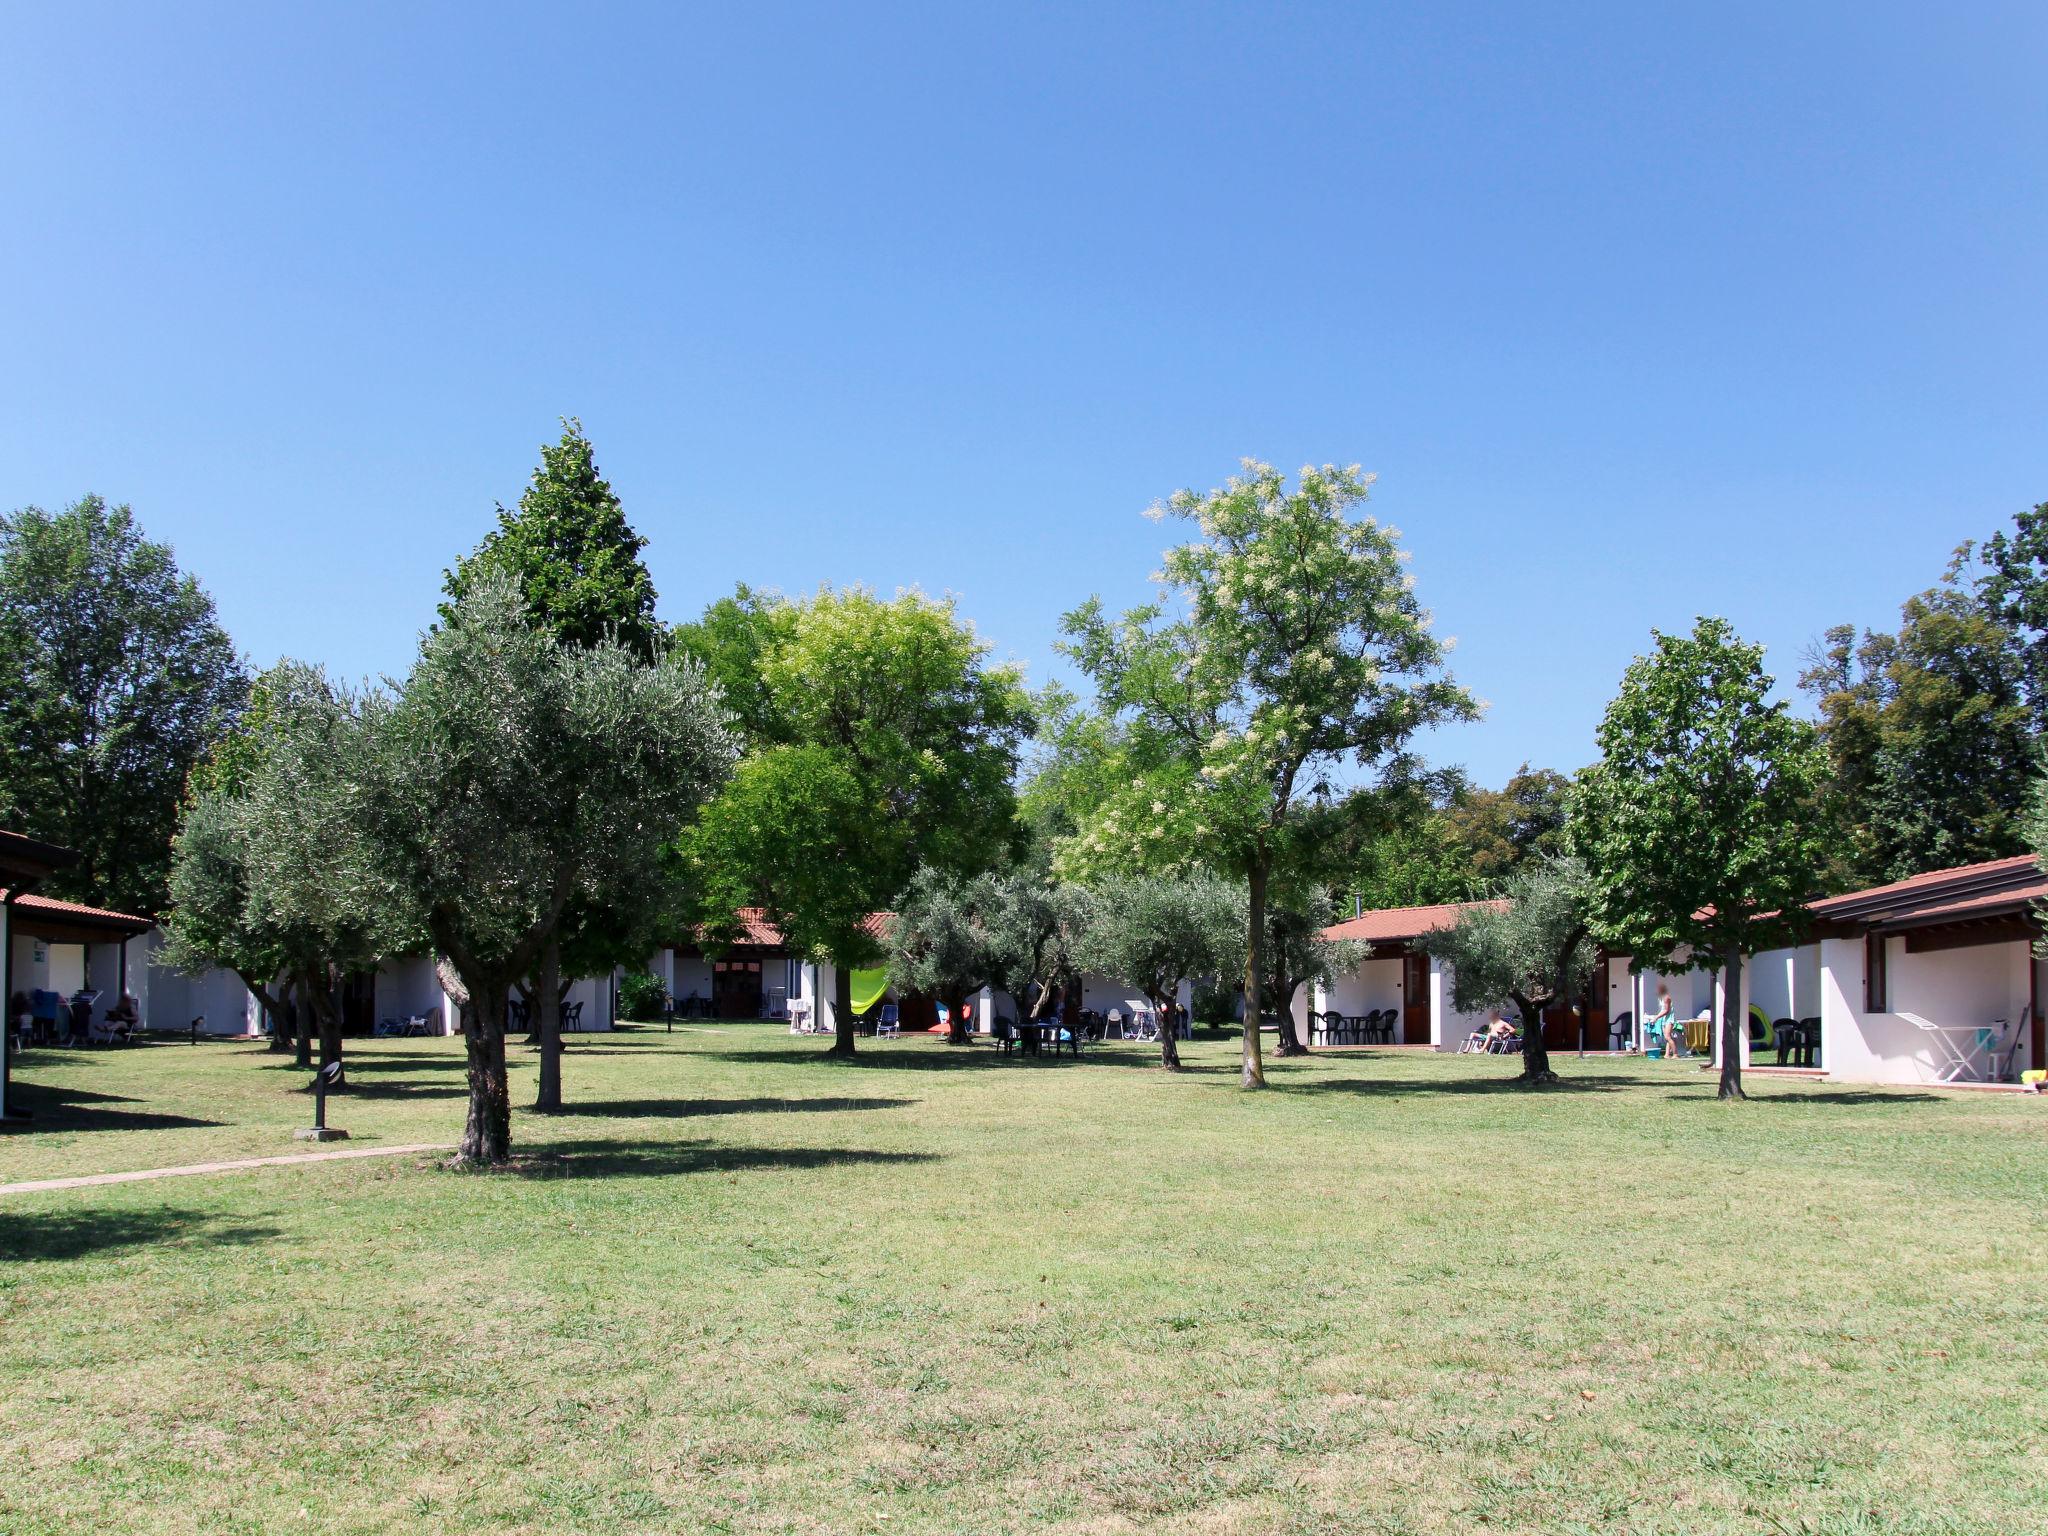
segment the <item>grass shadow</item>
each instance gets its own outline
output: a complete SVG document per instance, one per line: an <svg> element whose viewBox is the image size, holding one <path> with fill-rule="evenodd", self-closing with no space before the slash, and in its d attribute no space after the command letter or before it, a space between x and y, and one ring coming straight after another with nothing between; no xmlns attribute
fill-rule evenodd
<svg viewBox="0 0 2048 1536"><path fill-rule="evenodd" d="M11 1261L62 1261L94 1256L129 1248L165 1244L245 1245L280 1235L277 1227L224 1224L218 1214L162 1205L147 1211L87 1210L31 1212L18 1209L0 1210L0 1250Z"/></svg>
<svg viewBox="0 0 2048 1536"><path fill-rule="evenodd" d="M1035 1057L1019 1051L1005 1053L984 1041L970 1046L916 1048L884 1044L864 1047L851 1057L833 1055L824 1045L812 1050L747 1048L717 1051L719 1061L905 1071L995 1070L1061 1066L1161 1070L1157 1047L1133 1042L1130 1050L1091 1048L1080 1059L1064 1053L1055 1058L1049 1051ZM1184 1065L1180 1071L1186 1075L1236 1073L1239 1068L1234 1063L1223 1065Z"/></svg>
<svg viewBox="0 0 2048 1536"><path fill-rule="evenodd" d="M1746 1101L1761 1104L1803 1104L1807 1103L1858 1106L1879 1105L1908 1105L1941 1102L1944 1096L1936 1093L1907 1089L1859 1088L1793 1088L1784 1092L1765 1095L1746 1095Z"/></svg>
<svg viewBox="0 0 2048 1536"><path fill-rule="evenodd" d="M0 1122L7 1135L59 1132L183 1129L217 1127L224 1122L145 1109L128 1110L105 1106L142 1103L136 1099L16 1080L10 1084L10 1106L29 1111L32 1119Z"/></svg>
<svg viewBox="0 0 2048 1536"><path fill-rule="evenodd" d="M588 1117L630 1119L682 1119L709 1116L766 1113L827 1113L912 1107L923 1101L907 1098L760 1098L721 1100L663 1099L600 1101L587 1103L569 1102L562 1111L563 1118Z"/></svg>
<svg viewBox="0 0 2048 1536"><path fill-rule="evenodd" d="M1519 1077L1422 1079L1406 1078L1366 1079L1353 1078L1271 1084L1282 1092L1312 1095L1325 1092L1341 1092L1365 1097L1520 1096L1537 1097L1566 1094L1651 1088L1692 1091L1699 1085L1643 1077L1561 1077L1554 1083L1525 1086Z"/></svg>
<svg viewBox="0 0 2048 1536"><path fill-rule="evenodd" d="M555 1142L545 1149L515 1160L509 1171L520 1177L541 1179L669 1176L768 1169L795 1171L862 1165L883 1166L913 1165L938 1161L938 1154L851 1148L726 1147L706 1141L623 1141L603 1139Z"/></svg>

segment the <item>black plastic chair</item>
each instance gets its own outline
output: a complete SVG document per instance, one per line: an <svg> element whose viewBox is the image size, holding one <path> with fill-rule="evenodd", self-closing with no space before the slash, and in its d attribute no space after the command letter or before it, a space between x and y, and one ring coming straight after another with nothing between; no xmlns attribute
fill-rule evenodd
<svg viewBox="0 0 2048 1536"><path fill-rule="evenodd" d="M1625 1011L1611 1022L1608 1028L1609 1040L1609 1050L1614 1051L1625 1051L1629 1049L1632 1042L1634 1030L1634 1019L1632 1011Z"/></svg>
<svg viewBox="0 0 2048 1536"><path fill-rule="evenodd" d="M1329 1010L1319 1015L1311 1014L1311 1045L1315 1044L1315 1029L1319 1024L1322 1032L1322 1044L1329 1045L1339 1043L1344 1026L1344 1017L1339 1010Z"/></svg>
<svg viewBox="0 0 2048 1536"><path fill-rule="evenodd" d="M1806 1017L1798 1020L1800 1065L1811 1067L1819 1066L1822 1041L1822 1023L1820 1017Z"/></svg>

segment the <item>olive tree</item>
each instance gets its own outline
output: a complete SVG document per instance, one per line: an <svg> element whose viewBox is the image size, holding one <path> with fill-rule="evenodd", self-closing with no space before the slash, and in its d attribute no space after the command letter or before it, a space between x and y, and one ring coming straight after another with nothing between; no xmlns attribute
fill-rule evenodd
<svg viewBox="0 0 2048 1536"><path fill-rule="evenodd" d="M1591 931L1594 891L1584 863L1573 857L1558 857L1522 864L1501 884L1499 899L1465 906L1452 926L1423 937L1422 948L1441 960L1450 976L1453 1002L1460 1011L1473 1012L1511 1000L1521 1016L1523 1037L1521 1083L1531 1086L1556 1083L1544 1041L1543 1013L1551 1006L1583 994L1594 976L1599 956Z"/></svg>
<svg viewBox="0 0 2048 1536"><path fill-rule="evenodd" d="M665 841L727 769L732 747L716 699L695 662L680 657L652 667L614 641L571 647L529 625L511 582L487 575L452 605L445 623L424 638L414 666L395 697L373 702L374 782L364 816L378 879L393 900L410 903L464 1005L469 1091L468 1119L458 1154L463 1161L501 1163L510 1151L510 1115L504 1033L508 990L530 971L572 902L584 898L601 908L620 888L659 866Z"/></svg>
<svg viewBox="0 0 2048 1536"><path fill-rule="evenodd" d="M1159 574L1164 599L1112 622L1094 600L1066 616L1066 649L1095 682L1102 710L1143 720L1152 736L1172 743L1171 757L1108 798L1079 837L1127 845L1187 838L1213 866L1243 881L1247 894L1243 975L1249 999L1240 1078L1247 1089L1264 1086L1258 1022L1268 895L1291 841L1290 824L1306 791L1328 785L1344 763L1369 772L1393 761L1417 730L1476 715L1478 706L1445 671L1446 648L1416 597L1397 530L1352 512L1366 500L1371 481L1355 467L1305 466L1292 489L1274 467L1246 459L1242 474L1207 494L1178 490L1153 513L1193 523L1198 537L1167 551Z"/></svg>
<svg viewBox="0 0 2048 1536"><path fill-rule="evenodd" d="M1156 1011L1164 1015L1174 1002L1182 981L1224 970L1242 947L1243 902L1236 886L1211 875L1130 877L1104 880L1088 888L1075 955L1082 968L1136 985ZM1174 1029L1160 1028L1161 1065L1170 1072L1181 1069Z"/></svg>
<svg viewBox="0 0 2048 1536"><path fill-rule="evenodd" d="M259 691L262 707L249 715L229 767L202 777L173 847L165 960L189 974L219 966L234 971L276 1020L302 1008L320 1035L322 1067L338 1066L343 1057L336 991L346 973L371 967L412 938L404 905L386 899L370 867L371 852L362 837L362 795L370 754L361 699L333 685L319 668L285 661L262 675ZM307 1032L299 1028L300 1058L306 1058Z"/></svg>

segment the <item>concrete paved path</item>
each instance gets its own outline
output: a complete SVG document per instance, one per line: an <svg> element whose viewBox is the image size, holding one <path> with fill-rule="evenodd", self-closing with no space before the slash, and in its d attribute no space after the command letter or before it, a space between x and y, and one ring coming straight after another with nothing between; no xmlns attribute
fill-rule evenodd
<svg viewBox="0 0 2048 1536"><path fill-rule="evenodd" d="M0 1195L126 1183L177 1176L221 1173L262 1167L452 1151L450 1144L416 1144L399 1146L353 1148L329 1152L295 1154L83 1176L24 1181L0 1185Z"/></svg>

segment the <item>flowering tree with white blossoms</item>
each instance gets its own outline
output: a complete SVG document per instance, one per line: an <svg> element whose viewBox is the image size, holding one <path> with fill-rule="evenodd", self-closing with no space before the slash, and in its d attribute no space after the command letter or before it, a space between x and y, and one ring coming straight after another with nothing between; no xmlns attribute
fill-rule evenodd
<svg viewBox="0 0 2048 1536"><path fill-rule="evenodd" d="M1156 850L1172 845L1247 882L1245 997L1259 999L1268 888L1290 859L1301 800L1329 786L1343 764L1382 769L1422 727L1476 717L1479 707L1444 669L1447 649L1416 597L1397 530L1352 512L1366 500L1372 479L1355 466L1303 467L1292 489L1271 465L1245 459L1242 473L1206 495L1181 489L1149 513L1195 523L1200 537L1165 552L1158 600L1112 621L1094 599L1065 617L1063 648L1093 679L1103 713L1128 720L1156 750L1134 756L1130 782L1105 795L1073 837L1098 862L1124 855L1156 868ZM1256 1002L1247 1008L1241 1081L1246 1088L1264 1087Z"/></svg>

